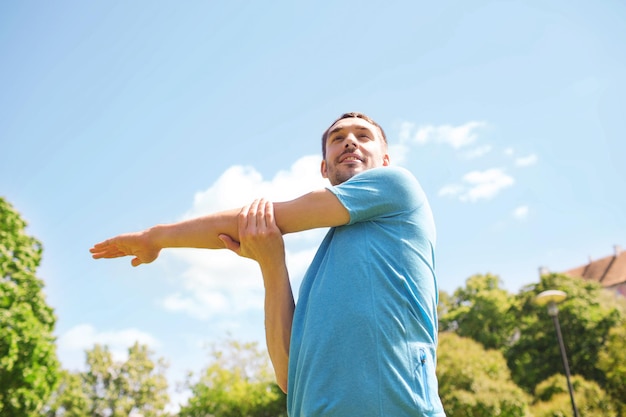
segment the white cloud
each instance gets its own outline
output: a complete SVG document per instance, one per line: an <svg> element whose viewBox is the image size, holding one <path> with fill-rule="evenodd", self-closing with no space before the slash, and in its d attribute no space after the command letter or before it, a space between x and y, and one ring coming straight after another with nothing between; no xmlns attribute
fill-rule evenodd
<svg viewBox="0 0 626 417"><path fill-rule="evenodd" d="M399 139L401 143L408 142L410 139L411 134L415 127L415 124L410 122L402 122L400 126L399 133Z"/></svg>
<svg viewBox="0 0 626 417"><path fill-rule="evenodd" d="M438 195L441 196L456 196L460 194L464 191L465 188L463 186L454 184L450 184L443 187L439 190Z"/></svg>
<svg viewBox="0 0 626 417"><path fill-rule="evenodd" d="M514 184L514 179L506 174L503 170L495 168L482 171L473 171L467 174L463 177L463 181L470 185L469 190L461 197L473 202L479 199L489 199L493 197L501 190Z"/></svg>
<svg viewBox="0 0 626 417"><path fill-rule="evenodd" d="M516 166L523 167L529 166L534 164L537 163L538 159L537 155L533 154L530 154L529 156L516 158L515 163Z"/></svg>
<svg viewBox="0 0 626 417"><path fill-rule="evenodd" d="M63 364L65 368L72 370L84 368L85 362L85 350L91 349L96 344L107 345L115 361L116 360L126 360L128 353L128 349L136 342L150 346L152 348L156 348L160 346L160 342L150 334L133 328L119 330L97 331L91 324L80 324L73 327L61 335L58 340L59 357L64 358Z"/></svg>
<svg viewBox="0 0 626 417"><path fill-rule="evenodd" d="M518 207L514 209L512 213L513 217L519 220L523 220L523 219L527 218L529 212L529 208L527 205L523 205Z"/></svg>
<svg viewBox="0 0 626 417"><path fill-rule="evenodd" d="M407 159L407 155L410 151L412 147L432 143L441 143L446 144L457 150L468 146L476 142L478 138L476 131L481 128L488 126L487 122L477 121L470 121L464 124L456 126L452 125L428 125L418 126L411 122L404 121L399 124L398 128L398 141L394 143L393 140L389 146L389 153L391 157L391 162L396 165L403 165ZM460 155L462 158L469 159L477 158L484 155L492 150L491 145L482 145L468 151Z"/></svg>
<svg viewBox="0 0 626 417"><path fill-rule="evenodd" d="M520 157L515 155L516 153L513 148L507 148L504 150L504 154L509 157L515 157L514 162L516 166L520 167L524 167L533 165L538 162L538 156L535 154L530 154L526 156Z"/></svg>
<svg viewBox="0 0 626 417"><path fill-rule="evenodd" d="M490 199L497 195L500 191L513 185L515 181L500 168L494 168L483 171L473 171L464 175L462 179L462 184L453 184L447 185L441 188L438 194L441 196L447 196L458 197L460 201L467 202L474 202L483 199Z"/></svg>
<svg viewBox="0 0 626 417"><path fill-rule="evenodd" d="M410 150L410 147L403 143L397 143L395 144L389 144L388 148L388 152L390 156L390 160L392 165L402 166L406 162L407 156Z"/></svg>
<svg viewBox="0 0 626 417"><path fill-rule="evenodd" d="M279 171L272 180L268 181L263 179L262 175L252 167L241 166L237 165L226 170L211 187L204 191L198 192L194 197L193 207L182 218L191 218L206 214L241 206L258 197L265 197L275 201L289 200L309 191L325 187L329 183L320 176L320 156L305 156L294 162L289 171Z"/></svg>
<svg viewBox="0 0 626 417"><path fill-rule="evenodd" d="M198 319L205 320L219 316L221 320L230 320L247 311L263 309L264 293L261 274L257 264L225 250L214 251L185 249L169 250L165 256L183 264L183 272L177 275L177 289L162 300L162 306L169 311L181 312ZM263 196L275 201L289 200L313 190L325 187L329 183L321 177L319 170L320 160L318 156L306 156L296 161L288 171L280 171L271 180L266 180L252 167L232 166L206 190L196 194L193 205L183 218L189 218L244 205L255 198ZM288 267L291 274L292 283L298 284L313 256L326 230L319 230L285 236L285 241Z"/></svg>
<svg viewBox="0 0 626 417"><path fill-rule="evenodd" d="M253 261L241 258L226 250L217 251L186 249L176 249L169 253L183 263L183 272L177 276L178 289L173 293L167 296L162 302L164 308L171 311L183 312L197 319L208 319L219 315L228 318L250 309L259 309L263 307L263 289L261 277L258 267Z"/></svg>
<svg viewBox="0 0 626 417"><path fill-rule="evenodd" d="M483 156L488 153L493 149L490 145L483 145L467 151L462 156L467 159L474 159Z"/></svg>
<svg viewBox="0 0 626 417"><path fill-rule="evenodd" d="M475 130L486 126L486 122L472 121L459 126L443 125L436 126L430 125L419 127L411 138L410 130L414 130L414 125L406 122L401 125L400 139L403 143L403 139L407 141L419 144L424 144L432 142L439 143L446 143L456 149L466 146L475 142L477 138Z"/></svg>

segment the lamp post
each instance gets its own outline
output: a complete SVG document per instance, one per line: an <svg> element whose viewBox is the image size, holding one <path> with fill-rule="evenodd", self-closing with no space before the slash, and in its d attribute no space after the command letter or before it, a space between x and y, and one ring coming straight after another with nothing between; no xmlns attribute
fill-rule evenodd
<svg viewBox="0 0 626 417"><path fill-rule="evenodd" d="M570 378L570 372L566 353L558 318L558 310L557 303L563 301L567 296L565 292L557 290L548 290L542 292L535 297L535 304L542 306L547 305L548 314L552 317L556 331L567 382L570 397L574 416L575 417L579 416L574 397L574 393Z"/></svg>

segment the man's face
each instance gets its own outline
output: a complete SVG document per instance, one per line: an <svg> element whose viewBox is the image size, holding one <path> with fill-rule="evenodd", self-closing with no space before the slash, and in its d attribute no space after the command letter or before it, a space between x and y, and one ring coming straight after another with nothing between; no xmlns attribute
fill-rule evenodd
<svg viewBox="0 0 626 417"><path fill-rule="evenodd" d="M326 156L321 165L321 172L323 177L328 179L332 185L340 184L358 173L373 168L389 165L389 157L386 149L386 145L378 128L363 119L355 117L338 120L329 130L326 142Z"/></svg>

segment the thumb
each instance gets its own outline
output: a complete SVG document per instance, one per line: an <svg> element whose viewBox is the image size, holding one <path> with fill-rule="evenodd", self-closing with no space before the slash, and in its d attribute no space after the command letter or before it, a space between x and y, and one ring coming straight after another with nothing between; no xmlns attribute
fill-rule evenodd
<svg viewBox="0 0 626 417"><path fill-rule="evenodd" d="M232 251L237 253L240 247L240 243L234 240L228 235L224 234L219 234L218 237L224 244L226 248Z"/></svg>
<svg viewBox="0 0 626 417"><path fill-rule="evenodd" d="M136 267L143 263L138 257L136 257L131 260L131 265L134 267Z"/></svg>

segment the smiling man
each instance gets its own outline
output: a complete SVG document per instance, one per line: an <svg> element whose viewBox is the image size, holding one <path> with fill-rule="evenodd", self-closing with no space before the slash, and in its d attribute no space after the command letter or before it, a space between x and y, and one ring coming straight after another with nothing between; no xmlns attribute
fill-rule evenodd
<svg viewBox="0 0 626 417"><path fill-rule="evenodd" d="M323 134L322 139L323 160L321 170L323 177L328 178L332 185L337 185L349 179L356 174L372 168L389 165L389 157L387 153L387 142L383 130L370 119L363 116L343 117L338 120ZM357 113L347 113L346 115L357 115Z"/></svg>
<svg viewBox="0 0 626 417"><path fill-rule="evenodd" d="M417 180L406 170L390 166L386 137L382 128L363 113L345 113L323 133L321 174L332 183L328 188L312 192L289 202L273 203L260 199L244 207L174 224L156 226L141 232L121 235L98 244L91 249L94 258L110 258L131 255L134 266L155 260L161 249L169 247L226 248L259 262L265 288L265 319L267 344L278 383L288 396L288 412L291 417L331 416L346 417L421 416L444 417L435 374L437 337L437 285L434 268L435 226L427 199ZM330 228L301 284L297 307L294 302L286 265L282 234L328 226Z"/></svg>

